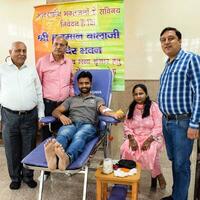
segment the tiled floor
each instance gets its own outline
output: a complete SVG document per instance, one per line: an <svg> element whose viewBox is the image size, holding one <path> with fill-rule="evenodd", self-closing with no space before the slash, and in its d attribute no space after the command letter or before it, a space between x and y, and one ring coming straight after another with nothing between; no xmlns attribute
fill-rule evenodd
<svg viewBox="0 0 200 200"><path fill-rule="evenodd" d="M43 195L43 200L82 200L82 193L83 175L76 175L71 177L61 174L52 174L51 176L45 183ZM36 200L38 196L38 192L39 186L35 189L30 189L27 185L23 184L19 190L15 191L10 190L9 187L10 180L8 175L4 149L3 145L0 148L0 200ZM167 183L167 188L161 191L159 187L156 192L150 192L150 175L147 171L143 171L140 183L139 194L139 200L158 200L162 197L170 194L171 192L172 177L171 174L171 167L166 155L165 149L162 154L162 158L161 160L163 173L166 179ZM114 139L111 148L111 156L114 160L119 158L119 147L122 141L121 131L122 133L121 127L113 127L112 133L113 131ZM89 171L89 177L87 191L87 200L95 200L95 182L94 171ZM193 198L195 165L196 153L196 144L195 142L193 153L191 157L192 165L192 177L190 187L188 200L192 200ZM102 158L103 160L102 153L97 153L97 155L92 163L93 166L97 166ZM39 172L35 172L35 180L39 176Z"/></svg>

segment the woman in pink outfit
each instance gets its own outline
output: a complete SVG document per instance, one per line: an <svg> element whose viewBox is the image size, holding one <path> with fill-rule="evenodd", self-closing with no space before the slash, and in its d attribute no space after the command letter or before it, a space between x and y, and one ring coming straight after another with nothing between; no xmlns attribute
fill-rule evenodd
<svg viewBox="0 0 200 200"><path fill-rule="evenodd" d="M142 84L137 84L139 85L135 85L132 91L133 97L133 101L130 105L124 124L124 130L125 140L120 149L121 153L122 159L126 159L133 160L140 163L143 169L150 170L152 178L151 189L156 189L157 179L158 179L161 190L166 187L166 183L163 175L161 171L160 160L160 156L164 142L162 132L162 115L158 107L157 103L150 100L147 90L146 86Z"/></svg>

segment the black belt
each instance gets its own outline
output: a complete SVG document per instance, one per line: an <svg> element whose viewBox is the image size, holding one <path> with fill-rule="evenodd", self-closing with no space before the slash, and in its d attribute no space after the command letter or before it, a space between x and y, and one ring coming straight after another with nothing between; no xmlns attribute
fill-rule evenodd
<svg viewBox="0 0 200 200"><path fill-rule="evenodd" d="M14 111L5 107L2 108L9 112L14 114L21 115L25 115L30 113L35 109L37 108L35 106L33 109L25 111Z"/></svg>
<svg viewBox="0 0 200 200"><path fill-rule="evenodd" d="M190 113L187 113L183 114L173 114L165 115L163 116L167 119L166 120L170 121L168 120L183 120L188 118L192 115Z"/></svg>
<svg viewBox="0 0 200 200"><path fill-rule="evenodd" d="M59 105L63 103L63 101L55 101L44 98L45 99L43 99L45 103L50 103L55 105Z"/></svg>

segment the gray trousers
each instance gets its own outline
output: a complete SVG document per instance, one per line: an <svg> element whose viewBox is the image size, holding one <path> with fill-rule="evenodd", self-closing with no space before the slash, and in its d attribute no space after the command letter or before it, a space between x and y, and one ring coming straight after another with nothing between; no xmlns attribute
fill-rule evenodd
<svg viewBox="0 0 200 200"><path fill-rule="evenodd" d="M1 109L2 119L2 134L5 147L5 151L6 155L9 174L10 177L12 181L16 181L18 182L22 180L26 182L33 179L33 171L31 170L25 169L21 163L21 160L36 147L36 137L38 121L38 117L37 108L33 109L31 112L19 115L20 114L13 113L9 111L4 108Z"/></svg>

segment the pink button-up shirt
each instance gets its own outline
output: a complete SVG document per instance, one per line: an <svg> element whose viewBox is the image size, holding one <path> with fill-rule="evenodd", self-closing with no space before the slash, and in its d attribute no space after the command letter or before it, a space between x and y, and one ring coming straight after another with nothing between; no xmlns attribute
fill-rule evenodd
<svg viewBox="0 0 200 200"><path fill-rule="evenodd" d="M72 96L74 95L73 84L73 76L72 72L73 64L71 59L67 58L65 58L59 63L55 61L52 54L49 54L39 59L36 66L39 77L41 81L43 92L43 98L45 98L54 101L64 101L67 97Z"/></svg>

